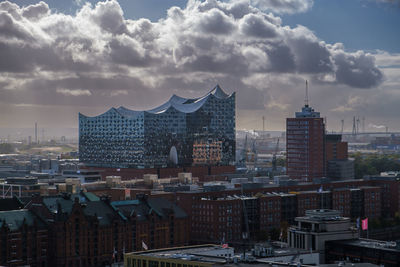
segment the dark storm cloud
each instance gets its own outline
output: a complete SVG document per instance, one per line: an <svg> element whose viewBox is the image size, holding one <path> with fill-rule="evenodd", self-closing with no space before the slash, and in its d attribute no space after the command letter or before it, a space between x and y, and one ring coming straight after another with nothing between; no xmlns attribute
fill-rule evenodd
<svg viewBox="0 0 400 267"><path fill-rule="evenodd" d="M295 71L296 66L295 64L295 60L293 54L288 46L283 43L278 43L273 46L267 51L270 62L270 68L269 70L273 72L291 72Z"/></svg>
<svg viewBox="0 0 400 267"><path fill-rule="evenodd" d="M333 65L331 61L331 53L323 43L316 41L311 40L304 37L298 38L291 38L289 42L291 48L295 55L295 59L297 66L298 71L302 73L310 73L333 72Z"/></svg>
<svg viewBox="0 0 400 267"><path fill-rule="evenodd" d="M118 64L123 64L134 67L138 67L147 65L148 61L144 55L144 51L140 52L140 48L138 44L132 40L127 38L124 38L120 40L115 39L111 40L108 46L110 49L110 54L112 61Z"/></svg>
<svg viewBox="0 0 400 267"><path fill-rule="evenodd" d="M339 83L343 83L353 87L364 88L368 88L376 86L382 81L383 75L380 70L376 68L375 63L375 59L374 57L363 52L359 51L359 52L351 54L347 54L342 52L338 53L334 56L334 60L337 67L336 74L336 79Z"/></svg>

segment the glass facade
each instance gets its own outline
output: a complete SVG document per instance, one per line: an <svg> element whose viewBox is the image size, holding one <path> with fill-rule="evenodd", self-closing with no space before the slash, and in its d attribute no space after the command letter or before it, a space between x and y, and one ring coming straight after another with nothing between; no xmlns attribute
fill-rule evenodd
<svg viewBox="0 0 400 267"><path fill-rule="evenodd" d="M89 166L146 168L174 166L189 166L199 164L228 165L233 164L235 157L235 93L228 95L217 85L213 90L203 97L192 99L183 98L174 95L163 105L148 111L135 111L124 108L112 108L99 116L91 117L79 114L79 160ZM212 153L199 153L199 144L218 144L212 146Z"/></svg>

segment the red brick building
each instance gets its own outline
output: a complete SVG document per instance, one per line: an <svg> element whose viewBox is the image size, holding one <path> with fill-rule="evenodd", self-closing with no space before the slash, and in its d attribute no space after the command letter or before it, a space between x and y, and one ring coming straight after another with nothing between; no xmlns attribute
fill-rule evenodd
<svg viewBox="0 0 400 267"><path fill-rule="evenodd" d="M132 234L126 237L125 242L126 246L124 251L132 251L143 250L142 241L150 249L155 249L169 247L175 247L189 244L189 217L181 208L165 199L161 198L149 198L145 195L141 195L135 200L120 201L112 202L112 206L127 220L127 232Z"/></svg>
<svg viewBox="0 0 400 267"><path fill-rule="evenodd" d="M271 194L267 194L260 197L259 196L260 206L260 231L264 231L267 232L275 228L275 229L279 229L281 221L281 197L277 195Z"/></svg>
<svg viewBox="0 0 400 267"><path fill-rule="evenodd" d="M349 204L351 201L351 193L349 189L344 188L340 189L341 188L332 190L332 209L337 210L339 210L344 217L351 217L351 205Z"/></svg>
<svg viewBox="0 0 400 267"><path fill-rule="evenodd" d="M2 211L0 213L0 264L3 266L16 266L29 265L46 266L49 253L48 248L48 231L46 222L41 219L29 210L21 209L22 210Z"/></svg>
<svg viewBox="0 0 400 267"><path fill-rule="evenodd" d="M321 208L321 199L319 193L316 191L302 191L300 192L294 192L297 196L297 216L304 216L306 210L319 209Z"/></svg>
<svg viewBox="0 0 400 267"><path fill-rule="evenodd" d="M243 208L241 198L228 198L212 199L200 199L193 201L191 219L191 240L197 243L206 242L215 242L219 243L224 241L227 242L236 242L240 240L244 229L243 220Z"/></svg>
<svg viewBox="0 0 400 267"><path fill-rule="evenodd" d="M339 160L344 160L348 159L348 143L341 140L341 135L337 134L327 134L325 137L325 149L326 161L338 159Z"/></svg>
<svg viewBox="0 0 400 267"><path fill-rule="evenodd" d="M363 186L365 187L360 187L363 193L363 198L364 202L363 209L363 217L366 217L370 219L377 219L381 217L382 215L381 204L382 206L381 195L381 190L379 187L369 186Z"/></svg>
<svg viewBox="0 0 400 267"><path fill-rule="evenodd" d="M91 193L79 193L81 194L47 197L36 197L28 204L33 213L49 222L45 229L48 230L48 246L46 245L48 252L45 262L50 266L97 266L109 265L113 262L122 261L124 253L143 249L142 242L146 244L149 249L186 245L189 241L189 229L188 218L185 212L174 204L165 199L155 198L148 199L144 197L137 200L111 202L109 199L100 199Z"/></svg>
<svg viewBox="0 0 400 267"><path fill-rule="evenodd" d="M306 181L311 181L315 178L325 177L325 146L324 142L325 130L325 126L323 118L320 118L320 114L306 104L303 108L301 112L296 112L295 118L287 118L286 123L286 143L287 149L286 153L287 165L287 175L291 178Z"/></svg>

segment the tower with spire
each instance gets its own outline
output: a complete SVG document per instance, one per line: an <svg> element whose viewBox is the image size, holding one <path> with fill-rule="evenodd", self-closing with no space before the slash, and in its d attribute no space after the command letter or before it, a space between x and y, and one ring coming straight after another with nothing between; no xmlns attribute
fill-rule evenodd
<svg viewBox="0 0 400 267"><path fill-rule="evenodd" d="M305 100L304 106L300 112L295 112L295 118L287 118L286 122L287 164L287 175L291 178L306 181L311 181L316 178L320 178L325 176L325 149L324 145L325 125L323 118L320 117L320 113L311 108L309 104L308 91L308 81L306 81Z"/></svg>

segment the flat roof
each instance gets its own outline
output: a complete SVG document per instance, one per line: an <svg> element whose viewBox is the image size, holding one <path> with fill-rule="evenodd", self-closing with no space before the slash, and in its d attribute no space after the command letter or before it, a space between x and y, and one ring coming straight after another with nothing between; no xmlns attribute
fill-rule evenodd
<svg viewBox="0 0 400 267"><path fill-rule="evenodd" d="M191 261L208 262L219 264L224 264L227 262L225 257L206 255L207 252L218 250L224 250L221 246L209 244L205 245L193 246L170 248L153 250L129 253L131 255L135 255L153 257L163 259L178 259ZM232 248L228 248L226 252L230 252Z"/></svg>
<svg viewBox="0 0 400 267"><path fill-rule="evenodd" d="M367 239L359 238L361 239L336 240L334 241L326 241L329 242L333 242L336 244L340 244L351 245L361 247L372 248L376 249L400 252L400 249L397 248L397 243L393 241L383 241L379 240Z"/></svg>
<svg viewBox="0 0 400 267"><path fill-rule="evenodd" d="M170 259L177 260L177 259L189 261L195 261L214 264L212 266L237 267L251 267L257 265L265 266L266 264L271 263L275 265L288 266L288 263L284 262L277 262L269 261L268 258L258 259L253 258L253 260L249 262L244 262L239 260L236 264L232 260L228 261L225 257L217 256L212 256L206 255L207 252L215 250L223 250L222 246L211 244L207 244L205 245L189 246L172 248L160 249L145 251L127 253L127 255L132 255L148 257L152 257L160 259ZM274 257L281 256L294 255L300 252L296 249L284 248L281 249L275 249L279 252L274 255ZM233 248L229 248L228 252L233 252ZM299 266L312 266L308 265L302 264Z"/></svg>

